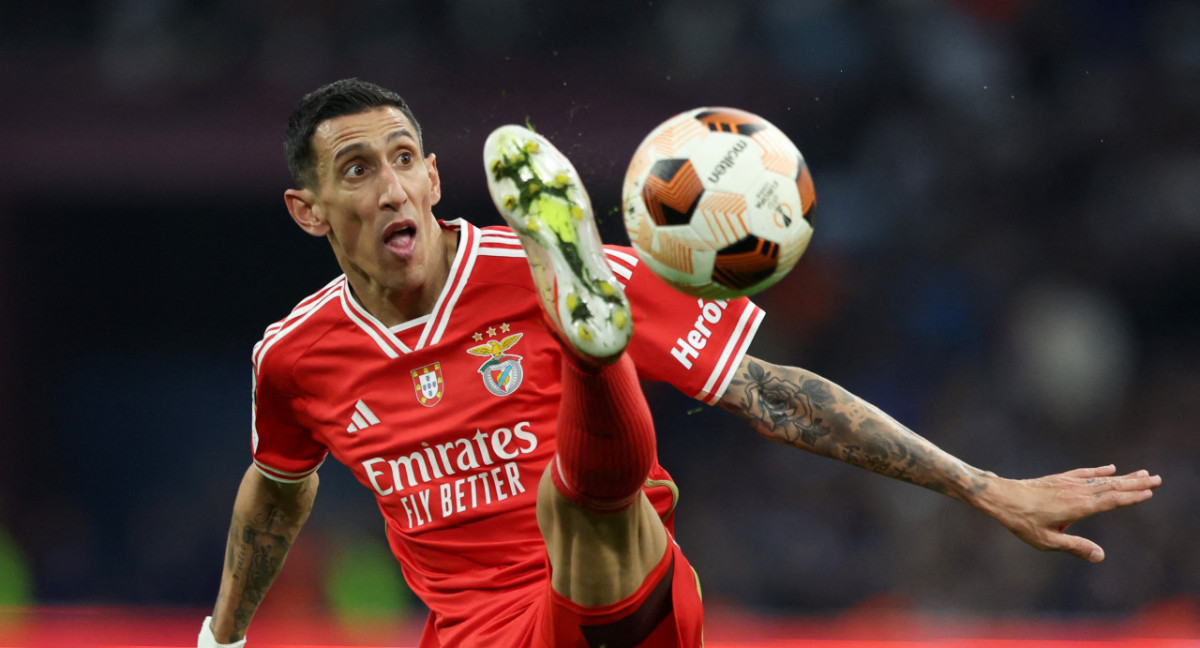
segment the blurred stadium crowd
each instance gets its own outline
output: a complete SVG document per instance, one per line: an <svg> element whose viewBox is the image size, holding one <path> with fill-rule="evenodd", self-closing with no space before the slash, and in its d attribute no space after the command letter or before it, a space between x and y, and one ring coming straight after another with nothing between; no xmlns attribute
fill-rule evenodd
<svg viewBox="0 0 1200 648"><path fill-rule="evenodd" d="M615 211L624 167L641 137L667 116L698 105L732 105L762 114L792 136L813 169L819 204L814 241L795 273L756 300L769 312L752 353L829 376L974 466L1019 478L1110 462L1161 473L1166 483L1149 503L1077 525L1108 550L1108 562L1096 566L1027 548L987 518L941 496L759 440L733 417L649 384L664 463L682 487L678 532L711 600L782 613L821 613L874 602L954 614L1124 615L1166 601L1200 599L1200 30L1200 4L1182 1L894 0L657 0L606 3L373 0L246 3L109 0L5 4L0 11L0 325L0 604L95 602L208 606L215 596L232 495L249 458L250 350L265 326L337 273L326 245L295 230L279 199L289 183L281 151L283 119L301 94L335 77L358 76L395 88L413 103L447 188L438 216L498 224L485 192L479 150L491 127L529 120L571 154L589 184L609 242L625 238ZM330 461L315 513L273 597L312 604L411 606L399 592L371 497Z"/></svg>

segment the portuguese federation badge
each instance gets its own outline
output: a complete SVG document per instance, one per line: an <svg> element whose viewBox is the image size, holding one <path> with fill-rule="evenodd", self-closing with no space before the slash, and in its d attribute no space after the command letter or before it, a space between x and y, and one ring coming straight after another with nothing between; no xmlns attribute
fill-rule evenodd
<svg viewBox="0 0 1200 648"><path fill-rule="evenodd" d="M444 380L439 361L416 369L412 370L411 374L416 392L416 397L421 404L427 407L432 407L442 400L444 392Z"/></svg>

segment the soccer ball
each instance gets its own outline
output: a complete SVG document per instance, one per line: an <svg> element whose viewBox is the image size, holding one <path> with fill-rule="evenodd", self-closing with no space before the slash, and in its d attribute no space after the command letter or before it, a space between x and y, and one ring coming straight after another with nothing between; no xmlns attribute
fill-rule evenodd
<svg viewBox="0 0 1200 648"><path fill-rule="evenodd" d="M722 299L757 293L782 279L798 261L810 241L816 200L812 179L801 153L784 133L761 117L735 108L697 108L674 116L651 131L634 154L625 176L623 191L624 224L630 240L638 255L658 276L682 292L709 299Z"/></svg>

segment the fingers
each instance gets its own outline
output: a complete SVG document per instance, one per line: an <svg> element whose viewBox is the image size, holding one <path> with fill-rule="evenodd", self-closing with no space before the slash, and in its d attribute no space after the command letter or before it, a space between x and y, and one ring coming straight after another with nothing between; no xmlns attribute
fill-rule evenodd
<svg viewBox="0 0 1200 648"><path fill-rule="evenodd" d="M1149 475L1147 471L1142 470L1121 477L1109 478L1090 478L1086 481L1092 487L1094 498L1108 500L1111 506L1102 507L1102 510L1119 506L1126 506L1148 500L1153 494L1153 489L1159 487L1163 481L1159 475Z"/></svg>
<svg viewBox="0 0 1200 648"><path fill-rule="evenodd" d="M1132 490L1123 490L1124 487L1118 484L1108 484L1101 486L1086 499L1078 502L1077 506L1067 518L1074 521L1099 513L1144 502L1153 496L1153 491L1149 488L1136 488Z"/></svg>
<svg viewBox="0 0 1200 648"><path fill-rule="evenodd" d="M1060 535L1060 541L1057 549L1093 563L1098 563L1104 560L1105 554L1102 548L1097 544L1083 537L1067 535Z"/></svg>
<svg viewBox="0 0 1200 648"><path fill-rule="evenodd" d="M1115 474L1116 470L1115 465L1109 464L1110 465L1093 468L1079 468L1062 474L1067 477L1082 478L1084 479L1095 477L1107 476Z"/></svg>
<svg viewBox="0 0 1200 648"><path fill-rule="evenodd" d="M1138 483L1143 484L1147 487L1155 487L1161 484L1161 476L1157 475L1150 475L1149 472L1143 469L1128 474L1109 478L1115 481L1127 482L1134 481Z"/></svg>
<svg viewBox="0 0 1200 648"><path fill-rule="evenodd" d="M1104 504L1098 511L1105 511L1117 508L1129 506L1143 502L1151 498L1154 492L1148 490L1138 490L1140 491L1126 492L1112 491L1107 493L1099 494L1096 498Z"/></svg>
<svg viewBox="0 0 1200 648"><path fill-rule="evenodd" d="M1106 467L1077 469L1062 474L1063 477L1073 480L1079 480L1084 485L1088 486L1097 494L1113 491L1138 491L1154 489L1161 485L1162 480L1160 475L1150 475L1145 469L1119 476L1111 476L1116 470L1112 465Z"/></svg>
<svg viewBox="0 0 1200 648"><path fill-rule="evenodd" d="M1145 470L1118 478L1112 479L1112 488L1116 490L1126 491L1149 490L1156 488L1162 484L1162 478L1158 475L1149 475Z"/></svg>

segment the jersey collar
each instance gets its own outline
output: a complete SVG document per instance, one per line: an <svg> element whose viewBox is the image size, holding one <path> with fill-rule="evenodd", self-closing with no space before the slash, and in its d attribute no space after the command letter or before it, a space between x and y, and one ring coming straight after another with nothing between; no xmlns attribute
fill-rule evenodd
<svg viewBox="0 0 1200 648"><path fill-rule="evenodd" d="M415 343L410 346L364 308L352 294L348 281L342 282L341 295L341 305L348 318L369 336L389 358L396 358L403 354L409 354L440 342L449 322L453 310L475 265L480 237L480 229L461 218L450 221L438 221L442 229L459 230L460 241L446 282L432 310L426 320ZM416 331L405 334L411 336Z"/></svg>

